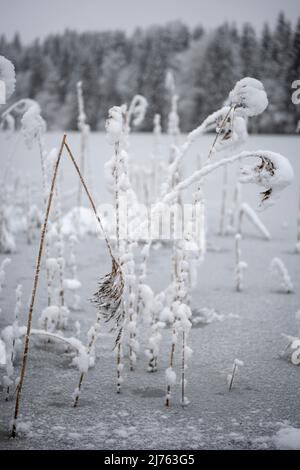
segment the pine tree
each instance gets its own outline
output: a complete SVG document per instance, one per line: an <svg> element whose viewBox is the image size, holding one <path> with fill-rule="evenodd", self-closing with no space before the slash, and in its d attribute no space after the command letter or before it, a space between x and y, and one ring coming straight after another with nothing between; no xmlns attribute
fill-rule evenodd
<svg viewBox="0 0 300 470"><path fill-rule="evenodd" d="M250 24L246 23L243 28L242 31L240 43L240 52L242 64L242 75L244 76L257 77L258 71L258 53L257 55L258 45L255 30Z"/></svg>

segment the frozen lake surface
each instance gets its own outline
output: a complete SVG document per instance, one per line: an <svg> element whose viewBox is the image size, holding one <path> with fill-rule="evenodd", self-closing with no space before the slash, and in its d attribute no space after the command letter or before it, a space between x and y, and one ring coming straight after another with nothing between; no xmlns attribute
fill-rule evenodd
<svg viewBox="0 0 300 470"><path fill-rule="evenodd" d="M199 269L198 281L191 298L192 309L211 308L224 317L222 322L217 320L204 327L192 327L188 342L194 352L189 362L187 392L190 403L185 409L180 404L180 384L173 388L172 404L168 410L164 405L165 379L171 336L170 328L164 328L157 373L147 373L147 359L144 353L147 343L148 329L141 323L141 350L136 370L130 373L125 351L124 383L121 394L116 394L116 371L112 336L105 325L97 343L97 361L85 379L79 409L72 408L72 394L78 382L78 371L70 366L70 359L52 344L42 344L32 340L21 406L22 420L31 422L31 432L27 437L8 440L8 430L13 411L14 401L4 402L5 393L0 387L0 448L7 449L256 449L278 447L277 433L285 424L300 428L299 385L300 368L279 355L287 344L281 333L297 336L298 330L294 314L300 309L300 255L295 254L296 231L300 176L299 136L250 136L246 149L266 149L281 153L289 158L295 172L294 183L284 191L276 205L258 214L272 235L270 241L263 240L252 225L245 221L241 257L249 264L244 277L244 290L238 294L234 289L234 237L217 235L221 201L222 171L216 172L205 184L208 219L208 252ZM92 236L80 239L77 249L78 274L81 284L82 309L71 314L66 336L74 336L74 321L79 320L81 324L81 338L85 343L86 333L95 320L95 310L88 300L96 289L98 279L106 270L109 264L103 242ZM6 283L0 295L0 329L12 322L15 302L15 289L18 282L23 284L24 298L20 324L26 324L27 304L31 289L37 245L27 245L25 234L17 235L17 252L9 256L13 262L7 267ZM90 139L88 179L98 202L110 202L110 195L105 189L103 164L113 153L103 134L92 134ZM17 146L11 166L20 177L36 184L35 197L40 206L40 166L38 148L28 152L21 141ZM148 281L155 293L166 287L170 279L170 248L165 245L151 253ZM280 293L270 274L270 262L275 257L281 257L289 272L296 291L292 294ZM76 204L77 178L65 155L62 180L64 212ZM136 162L147 164L153 143L151 134L132 135L131 149L132 159ZM184 171L188 175L196 166L198 153L205 155L213 137L207 136L194 145L186 160ZM245 362L243 367L239 369L233 389L228 393L226 378L236 357ZM43 274L34 314L34 327L46 301L45 278ZM257 204L257 187L243 186L243 200L255 208ZM0 144L1 172L5 166L12 144L1 137ZM61 134L46 134L48 147L59 147ZM79 136L71 132L68 138L76 156L79 146ZM229 200L233 195L233 184L236 172L232 170L230 175ZM166 149L169 141L166 136L162 143ZM0 263L6 256L0 254ZM177 367L181 358L176 356Z"/></svg>

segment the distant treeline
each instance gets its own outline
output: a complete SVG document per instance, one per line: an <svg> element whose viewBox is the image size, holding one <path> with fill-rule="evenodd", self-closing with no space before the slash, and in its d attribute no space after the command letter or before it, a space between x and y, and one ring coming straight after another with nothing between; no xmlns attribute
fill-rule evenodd
<svg viewBox="0 0 300 470"><path fill-rule="evenodd" d="M147 117L141 130L151 130L154 113L161 113L164 130L170 105L165 86L166 71L173 68L179 97L179 109L182 131L189 131L199 124L206 115L220 107L235 82L244 76L251 76L262 80L267 91L270 103L267 111L261 116L251 120L252 131L272 133L291 133L295 131L300 115L300 107L291 102L292 82L300 77L300 17L295 29L281 12L273 29L267 23L259 36L250 24L246 24L240 29L227 23L208 33L201 25L192 30L179 21L162 26L153 26L146 29L137 29L130 37L121 31L90 32L82 33L67 30L64 34L50 35L43 41L36 41L29 45L23 45L18 34L10 42L2 35L0 39L0 53L14 62L17 74L17 88L13 99L28 97L36 99L41 104L43 115L50 129L77 129L77 115L76 82L82 79L87 118L92 129L102 129L109 107L127 102L137 93L143 94L149 102Z"/></svg>

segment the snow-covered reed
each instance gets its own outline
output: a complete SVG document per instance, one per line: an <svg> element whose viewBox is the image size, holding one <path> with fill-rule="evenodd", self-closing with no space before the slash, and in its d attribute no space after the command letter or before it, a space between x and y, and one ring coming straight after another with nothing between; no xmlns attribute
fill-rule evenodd
<svg viewBox="0 0 300 470"><path fill-rule="evenodd" d="M7 266L11 263L11 259L10 258L6 258L1 262L0 267L0 295L3 288L5 282L6 274L5 270Z"/></svg>
<svg viewBox="0 0 300 470"><path fill-rule="evenodd" d="M79 165L81 173L84 178L85 174L86 158L87 153L88 141L90 131L90 127L87 123L87 120L85 111L83 94L82 87L82 83L80 80L77 84L77 93L78 111L78 115L77 126L80 133L80 161ZM77 206L81 208L82 202L82 185L79 180L78 188L77 201Z"/></svg>
<svg viewBox="0 0 300 470"><path fill-rule="evenodd" d="M241 234L237 233L235 236L235 288L237 292L241 291L243 287L243 274L244 270L248 267L247 263L241 260L241 238L242 240Z"/></svg>
<svg viewBox="0 0 300 470"><path fill-rule="evenodd" d="M298 203L297 220L297 231L296 242L295 251L296 253L300 253L300 186L299 188L299 194Z"/></svg>
<svg viewBox="0 0 300 470"><path fill-rule="evenodd" d="M5 204L3 200L0 203L0 253L6 253L4 254L12 253L16 251L16 245L14 236L12 232L10 221L10 217L7 208L4 204Z"/></svg>
<svg viewBox="0 0 300 470"><path fill-rule="evenodd" d="M222 193L221 198L221 207L220 216L219 231L219 235L224 235L225 231L226 215L226 207L228 188L228 171L227 166L224 166L223 169Z"/></svg>
<svg viewBox="0 0 300 470"><path fill-rule="evenodd" d="M252 222L252 223L266 240L270 240L271 236L270 233L261 220L257 214L251 207L250 205L245 202L241 204L239 212L238 223L238 233L242 234L242 228L244 217L245 215L248 219L248 220Z"/></svg>
<svg viewBox="0 0 300 470"><path fill-rule="evenodd" d="M239 211L241 203L242 194L241 188L241 184L237 177L235 184L233 193L233 197L231 205L228 211L228 223L226 229L226 233L229 234L233 234L237 232L238 223L239 215Z"/></svg>
<svg viewBox="0 0 300 470"><path fill-rule="evenodd" d="M81 389L84 379L85 374L87 373L89 369L94 363L94 355L95 357L94 349L96 341L99 335L100 329L101 316L98 314L95 322L93 326L89 329L87 337L88 339L88 346L84 349L84 353L78 356L77 364L80 374L78 384L74 391L73 396L73 407L77 407L79 403L80 393L81 395Z"/></svg>
<svg viewBox="0 0 300 470"><path fill-rule="evenodd" d="M14 365L14 361L16 354L16 347L18 339L17 335L19 316L22 306L22 284L17 285L15 292L16 302L14 312L14 320L12 324L11 329L7 329L6 340L6 355L7 359L6 364L6 374L3 378L3 384L6 388L6 402L9 399L10 389L13 384Z"/></svg>
<svg viewBox="0 0 300 470"><path fill-rule="evenodd" d="M0 56L0 80L2 84L4 83L5 98L4 102L6 103L7 101L11 96L14 92L15 88L16 78L15 72L15 68L12 62L5 57L1 55ZM4 104L0 102L0 106Z"/></svg>
<svg viewBox="0 0 300 470"><path fill-rule="evenodd" d="M165 405L170 407L171 394L171 390L176 380L176 374L174 370L174 366L176 345L178 341L179 333L182 337L181 345L182 347L181 354L181 404L184 405L188 404L188 400L185 391L187 381L186 378L187 360L191 353L191 349L187 345L187 340L190 329L192 325L190 321L191 315L191 310L189 306L189 293L188 288L189 268L189 264L186 258L185 247L185 241L180 240L175 243L176 250L175 253L176 258L175 263L176 268L174 282L175 291L174 292L174 299L171 305L171 312L173 319L171 345L169 356L169 366L166 371L166 390Z"/></svg>
<svg viewBox="0 0 300 470"><path fill-rule="evenodd" d="M71 234L68 238L69 252L69 256L67 264L71 272L71 278L64 278L64 289L69 290L73 293L73 302L70 308L73 310L79 310L80 306L80 296L78 292L81 287L81 283L78 279L77 268L76 256L76 252L75 247L78 242L77 236L75 234Z"/></svg>
<svg viewBox="0 0 300 470"><path fill-rule="evenodd" d="M58 172L59 165L65 142L66 136L64 134L55 165L51 183L50 191L46 208L44 218L39 245L38 255L37 256L33 287L29 307L24 348L21 367L20 378L17 389L14 414L11 433L12 437L16 437L17 425L17 420L19 415L19 411L21 396L26 370L29 347L30 337L32 326L32 322L33 310L35 302L42 258L43 250L45 241L47 225L52 202L54 196L55 184Z"/></svg>
<svg viewBox="0 0 300 470"><path fill-rule="evenodd" d="M294 292L294 287L287 269L283 261L278 257L276 257L272 259L270 266L271 272L275 279L278 283L279 284L279 288L283 290L283 292L289 294Z"/></svg>
<svg viewBox="0 0 300 470"><path fill-rule="evenodd" d="M151 331L148 343L148 347L145 352L148 359L148 363L147 372L156 372L158 368L158 357L159 353L160 345L162 338L161 330L165 327L165 322L160 320L164 305L165 296L163 292L162 292L153 297L150 309L150 323Z"/></svg>

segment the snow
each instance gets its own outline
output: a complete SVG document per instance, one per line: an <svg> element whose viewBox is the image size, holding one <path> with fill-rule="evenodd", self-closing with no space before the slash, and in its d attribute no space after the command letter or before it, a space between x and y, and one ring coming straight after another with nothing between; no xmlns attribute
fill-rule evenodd
<svg viewBox="0 0 300 470"><path fill-rule="evenodd" d="M175 385L176 381L176 374L174 370L170 367L166 369L165 373L166 379L166 383L169 385Z"/></svg>
<svg viewBox="0 0 300 470"><path fill-rule="evenodd" d="M15 84L16 80L15 75L15 70L14 66L10 60L9 60L5 57L1 55L0 56L0 81L3 81L5 84L6 102L8 100L13 93L15 89ZM0 107L1 105L3 103L0 103Z"/></svg>
<svg viewBox="0 0 300 470"><path fill-rule="evenodd" d="M282 288L286 294L291 293L295 290L294 289L290 276L283 262L280 258L276 257L271 261L271 266L270 266L273 274L279 282L280 288Z"/></svg>
<svg viewBox="0 0 300 470"><path fill-rule="evenodd" d="M170 203L178 197L179 192L187 188L194 183L213 172L220 167L232 164L237 161L249 158L261 159L261 163L254 166L243 167L242 171L243 177L239 179L243 183L254 183L265 188L266 192L262 194L261 205L265 206L270 204L269 199L274 196L278 197L280 192L290 184L294 176L293 168L287 158L279 154L265 150L259 150L255 151L244 151L234 156L222 159L215 163L207 164L201 169L196 171L178 184L168 193L162 199L161 203Z"/></svg>
<svg viewBox="0 0 300 470"><path fill-rule="evenodd" d="M270 240L271 238L270 232L268 230L265 226L260 219L258 215L250 206L250 205L244 202L241 206L240 209L240 213L239 217L241 218L244 213L247 217L253 224L263 236L266 240ZM239 231L241 232L241 226Z"/></svg>
<svg viewBox="0 0 300 470"><path fill-rule="evenodd" d="M240 109L248 116L255 116L261 114L265 110L268 105L268 99L262 83L258 80L249 77L245 77L236 83L234 89L230 92L229 96L230 104Z"/></svg>
<svg viewBox="0 0 300 470"><path fill-rule="evenodd" d="M1 338L0 341L0 366L1 366L5 365L7 361L6 356L6 350L4 341Z"/></svg>
<svg viewBox="0 0 300 470"><path fill-rule="evenodd" d="M122 107L118 106L114 106L109 110L108 114L108 118L105 125L109 143L114 144L119 141L120 141L123 130L123 114L124 110Z"/></svg>
<svg viewBox="0 0 300 470"><path fill-rule="evenodd" d="M235 359L234 362L235 365L240 367L243 366L244 366L244 362L238 359Z"/></svg>
<svg viewBox="0 0 300 470"><path fill-rule="evenodd" d="M240 181L244 183L255 183L266 188L266 196L263 197L262 202L263 203L271 198L272 200L278 198L280 192L290 184L294 177L294 172L289 160L285 157L274 152L262 150L258 150L252 154L262 159L261 165L258 165L254 167L243 168ZM272 191L270 195L268 195L268 191Z"/></svg>
<svg viewBox="0 0 300 470"><path fill-rule="evenodd" d="M128 111L128 120L133 119L133 125L137 127L138 126L143 122L146 112L148 104L146 99L141 95L135 95L130 104Z"/></svg>
<svg viewBox="0 0 300 470"><path fill-rule="evenodd" d="M77 290L81 288L81 282L79 280L75 279L64 279L64 286L66 289L73 290Z"/></svg>
<svg viewBox="0 0 300 470"><path fill-rule="evenodd" d="M40 136L46 132L46 125L45 121L41 118L41 110L37 102L34 105L30 106L21 119L22 131L25 141L28 147L31 148L35 139Z"/></svg>
<svg viewBox="0 0 300 470"><path fill-rule="evenodd" d="M295 428L291 426L286 426L288 427L284 427L278 431L274 437L274 440L276 448L282 450L300 450L300 430L299 428Z"/></svg>
<svg viewBox="0 0 300 470"><path fill-rule="evenodd" d="M0 448L66 448L139 449L143 448L188 449L203 447L209 449L274 448L273 436L278 432L278 422L288 419L293 427L299 428L299 367L277 357L286 341L280 335L284 331L297 335L295 313L299 308L299 258L294 252L297 206L297 185L292 183L275 206L260 214L260 218L272 234L272 240L267 243L255 236L255 227L250 226L242 241L243 256L249 263L247 275L247 290L235 295L232 284L234 258L232 237L216 237L221 193L221 171L216 171L205 182L204 191L208 215L207 226L208 245L206 257L200 266L197 281L191 296L191 305L193 312L204 307L215 310L225 321L214 321L199 328L193 326L189 335L189 345L195 352L189 360L188 381L189 408L182 410L178 394L179 380L172 391L172 405L167 411L163 404L165 393L165 370L168 366L171 332L169 326L160 331L162 335L157 371L152 374L147 373L148 359L141 353L135 372L129 372L127 353L124 349L124 381L121 394L115 394L115 357L113 352L114 342L108 325L101 325L102 338L97 342L95 368L87 374L82 391L78 411L72 408L71 394L78 381L78 371L69 367L68 354L57 346L59 342L37 343L38 335L32 337L22 405L23 419L32 421L33 436L13 442L6 439L5 423L9 423L12 415L13 401L6 403L1 389L0 411L2 424L0 442ZM72 312L64 336L75 335L75 321L81 321L81 342L87 343L86 333L95 320L95 310L88 301L95 289L100 275L110 269L102 241L91 233L80 238L77 247L78 274L82 285L82 311ZM16 235L17 252L11 255L12 263L6 273L6 283L1 295L0 328L12 322L16 284L22 281L25 301L20 317L20 324L24 325L27 313L27 301L32 285L33 263L37 250L36 241L31 245L27 245L23 232ZM170 248L167 243L162 243L160 249L151 251L148 275L144 282L149 284L155 294L168 285L170 278ZM299 180L298 140L294 137L250 136L249 149L272 148L289 157ZM106 144L104 135L91 133L92 173L97 176L94 191L99 202L109 200L102 171L103 155L110 155L112 149ZM274 290L267 267L274 256L280 256L284 260L295 283L295 295L287 296ZM33 181L39 181L40 168L36 164L36 155L30 155L22 145L16 157L18 171L25 175L28 171ZM66 160L62 160L64 213L75 206L76 200L68 190L77 186L77 181ZM225 377L234 357L242 358L246 363L231 395L226 390ZM147 149L151 148L152 136L140 134L132 138L133 153L137 157L148 161ZM36 329L39 314L47 304L44 274L41 278L33 322ZM212 138L210 134L198 143L184 162L194 168L193 153L199 150L205 155ZM243 186L243 200L255 208L255 195L251 186ZM135 432L130 432L125 445L114 433L115 429L128 429L135 425ZM145 325L141 332L140 343L142 352L148 345L150 330ZM46 137L49 147L57 146L61 136L50 132ZM77 135L70 133L69 142L75 148L80 144ZM70 432L80 434L81 440L71 438ZM177 372L180 359L179 354L174 362ZM233 177L228 183L230 192L234 186ZM162 135L162 147L166 146L167 137ZM185 166L184 177L191 173ZM229 311L237 317L230 320ZM287 228L281 227L284 219ZM2 148L9 148L5 141ZM238 426L232 422L234 416Z"/></svg>
<svg viewBox="0 0 300 470"><path fill-rule="evenodd" d="M77 208L77 207L72 209L63 216L62 223L62 233L67 236L73 235L77 235L81 237L87 234L94 234L98 233L98 227L97 222L94 214L90 208L83 207Z"/></svg>

